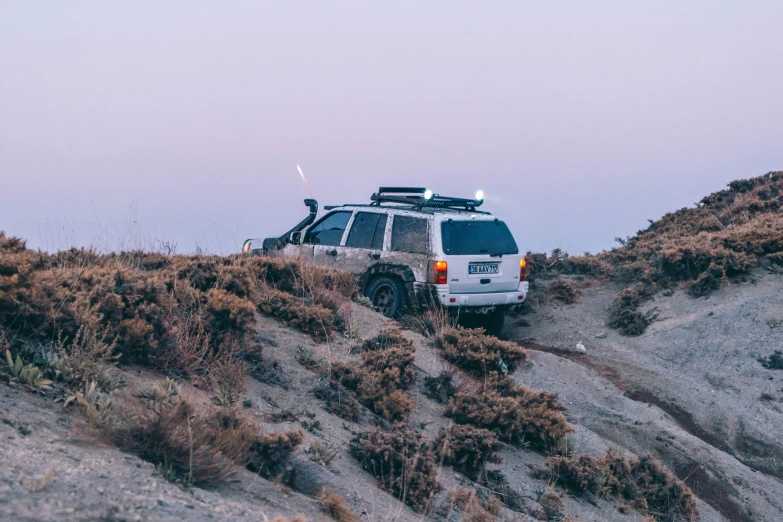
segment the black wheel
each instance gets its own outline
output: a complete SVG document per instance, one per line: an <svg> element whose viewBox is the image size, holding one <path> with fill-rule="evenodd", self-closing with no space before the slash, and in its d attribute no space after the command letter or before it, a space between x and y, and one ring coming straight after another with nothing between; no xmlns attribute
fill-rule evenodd
<svg viewBox="0 0 783 522"><path fill-rule="evenodd" d="M395 278L387 277L378 277L372 281L367 290L367 295L375 308L386 317L394 317L398 315L402 312L405 301L405 291L402 282Z"/></svg>
<svg viewBox="0 0 783 522"><path fill-rule="evenodd" d="M488 335L499 336L503 327L505 316L505 312L501 310L497 310L487 313L482 319L482 326Z"/></svg>

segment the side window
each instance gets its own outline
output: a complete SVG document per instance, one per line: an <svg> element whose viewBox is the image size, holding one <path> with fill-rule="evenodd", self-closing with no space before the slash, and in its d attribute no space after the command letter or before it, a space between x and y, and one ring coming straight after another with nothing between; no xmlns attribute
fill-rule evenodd
<svg viewBox="0 0 783 522"><path fill-rule="evenodd" d="M339 246L344 232L351 215L351 211L338 211L327 215L311 229L307 233L304 242L306 243L333 246Z"/></svg>
<svg viewBox="0 0 783 522"><path fill-rule="evenodd" d="M391 249L395 251L426 254L428 251L429 234L428 236L428 221L425 219L412 217L401 215L396 215L393 220L392 227L392 234Z"/></svg>
<svg viewBox="0 0 783 522"><path fill-rule="evenodd" d="M387 219L387 214L368 212L358 212L355 217L346 242L346 246L356 248L377 249L379 250L383 248L383 242Z"/></svg>

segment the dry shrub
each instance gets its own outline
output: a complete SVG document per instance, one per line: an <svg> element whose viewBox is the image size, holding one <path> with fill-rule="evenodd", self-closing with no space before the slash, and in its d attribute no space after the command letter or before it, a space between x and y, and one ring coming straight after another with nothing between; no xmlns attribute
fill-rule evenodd
<svg viewBox="0 0 783 522"><path fill-rule="evenodd" d="M641 335L652 322L657 318L658 310L654 308L646 312L638 310L643 301L652 296L657 286L642 281L620 291L615 298L610 308L608 325L619 330L621 334L630 336Z"/></svg>
<svg viewBox="0 0 783 522"><path fill-rule="evenodd" d="M641 513L654 515L657 520L667 521L684 520L691 522L698 518L696 499L689 487L649 454L637 459L630 460L616 452L610 451L601 456L550 457L547 461L547 467L550 477L563 486L579 491L588 491L597 496L605 496L614 495L626 501Z"/></svg>
<svg viewBox="0 0 783 522"><path fill-rule="evenodd" d="M383 432L376 429L359 434L351 443L351 454L371 473L378 479L381 488L391 492L399 499L410 506L418 513L426 513L430 511L434 495L442 488L437 480L435 454L420 433L401 424L395 424L389 432Z"/></svg>
<svg viewBox="0 0 783 522"><path fill-rule="evenodd" d="M363 364L357 368L338 363L333 365L333 376L342 385L356 393L360 401L377 414L390 421L396 421L406 419L414 407L414 402L405 391L415 380L414 354L415 350L411 342L403 336L398 329L383 329L378 336L365 342L361 356Z"/></svg>
<svg viewBox="0 0 783 522"><path fill-rule="evenodd" d="M360 417L361 406L354 393L335 381L326 381L321 383L313 390L315 397L324 402L326 411L334 414L346 420L354 422L358 421Z"/></svg>
<svg viewBox="0 0 783 522"><path fill-rule="evenodd" d="M525 349L515 343L501 340L493 336L486 336L483 329L468 329L458 326L457 328L445 328L436 339L437 344L445 358L466 371L483 376L489 372L499 370L501 366L505 365L508 371L513 371L527 359L527 353Z"/></svg>
<svg viewBox="0 0 783 522"><path fill-rule="evenodd" d="M262 297L258 308L263 313L280 318L289 325L309 334L315 339L321 341L327 340L335 330L334 312L319 304L306 303L303 299L279 290L271 289Z"/></svg>
<svg viewBox="0 0 783 522"><path fill-rule="evenodd" d="M345 501L343 497L330 488L323 488L318 497L318 499L321 510L331 518L338 522L359 522L361 519L357 516L345 505Z"/></svg>
<svg viewBox="0 0 783 522"><path fill-rule="evenodd" d="M447 406L444 414L459 424L467 424L493 431L501 441L524 446L528 445L539 451L552 451L572 430L562 412L566 409L558 403L556 394L542 391L534 391L515 384L510 377L501 377L494 373L481 384L478 391L468 390L458 391Z"/></svg>
<svg viewBox="0 0 783 522"><path fill-rule="evenodd" d="M442 460L443 464L450 465L456 470L462 473L472 480L478 481L487 463L500 463L501 461L496 452L499 447L497 435L488 430L467 425L452 424L448 429L441 429L435 443L435 452Z"/></svg>
<svg viewBox="0 0 783 522"><path fill-rule="evenodd" d="M462 488L458 488L449 492L449 500L451 504L458 507L465 515L464 521L468 522L494 522L496 513L494 514L488 511L482 504L475 491Z"/></svg>
<svg viewBox="0 0 783 522"><path fill-rule="evenodd" d="M558 300L566 304L573 304L577 302L581 293L581 291L575 283L571 281L558 280L550 286L549 291L553 298Z"/></svg>
<svg viewBox="0 0 783 522"><path fill-rule="evenodd" d="M275 434L262 435L255 440L250 447L249 455L246 466L250 470L257 473L266 478L273 477L282 471L283 466L293 451L299 447L304 439L304 433L301 429Z"/></svg>
<svg viewBox="0 0 783 522"><path fill-rule="evenodd" d="M451 399L456 391L456 387L453 382L453 375L448 371L443 370L439 375L434 377L430 376L426 376L424 379L425 395L440 403L445 404Z"/></svg>

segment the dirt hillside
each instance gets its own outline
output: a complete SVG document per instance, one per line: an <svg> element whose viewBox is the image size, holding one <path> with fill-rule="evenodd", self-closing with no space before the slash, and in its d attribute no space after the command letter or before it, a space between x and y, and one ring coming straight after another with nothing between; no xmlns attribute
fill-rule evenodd
<svg viewBox="0 0 783 522"><path fill-rule="evenodd" d="M586 257L530 255L532 289L528 304L508 319L501 339L454 327L437 311L393 322L368 308L349 276L334 270L260 257L173 256L141 252L104 255L78 249L51 255L28 250L22 241L0 233L0 462L0 518L12 520L295 520L369 520L774 521L783 518L783 468L780 464L783 414L782 287L778 219L779 173L734 184L719 197L710 195L699 207L667 216L614 251Z"/></svg>

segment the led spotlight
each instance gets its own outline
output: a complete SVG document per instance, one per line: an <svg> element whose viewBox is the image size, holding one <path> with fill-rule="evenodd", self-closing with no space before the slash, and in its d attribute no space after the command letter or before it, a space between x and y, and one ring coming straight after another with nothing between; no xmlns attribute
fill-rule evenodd
<svg viewBox="0 0 783 522"><path fill-rule="evenodd" d="M428 200L432 198L433 194L433 193L431 190L427 189L424 193L424 198Z"/></svg>
<svg viewBox="0 0 783 522"><path fill-rule="evenodd" d="M484 194L482 190L478 190L475 195L475 200L478 201L483 201L484 197Z"/></svg>

